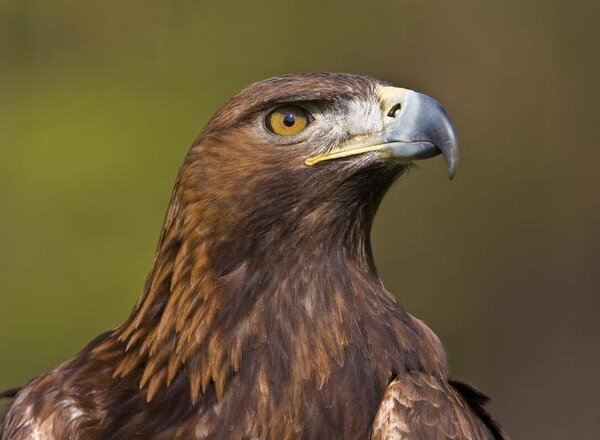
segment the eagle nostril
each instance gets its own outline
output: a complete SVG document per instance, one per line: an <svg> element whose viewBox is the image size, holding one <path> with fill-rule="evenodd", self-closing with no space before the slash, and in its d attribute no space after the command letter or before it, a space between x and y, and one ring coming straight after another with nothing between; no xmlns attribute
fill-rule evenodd
<svg viewBox="0 0 600 440"><path fill-rule="evenodd" d="M396 104L389 110L388 115L389 117L393 117L393 118L397 117L401 109L401 104L399 103L397 104Z"/></svg>

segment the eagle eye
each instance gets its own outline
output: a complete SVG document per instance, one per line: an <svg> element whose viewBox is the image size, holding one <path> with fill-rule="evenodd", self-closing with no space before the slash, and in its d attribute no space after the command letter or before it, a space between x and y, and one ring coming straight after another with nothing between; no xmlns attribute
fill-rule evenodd
<svg viewBox="0 0 600 440"><path fill-rule="evenodd" d="M296 135L306 128L314 119L311 114L302 108L297 106L283 106L275 109L266 117L266 127L272 132L278 135L289 136Z"/></svg>

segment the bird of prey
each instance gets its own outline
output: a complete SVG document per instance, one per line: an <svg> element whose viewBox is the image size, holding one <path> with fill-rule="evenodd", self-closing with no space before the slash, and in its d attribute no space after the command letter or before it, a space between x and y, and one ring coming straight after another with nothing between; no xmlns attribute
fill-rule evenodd
<svg viewBox="0 0 600 440"><path fill-rule="evenodd" d="M407 313L384 287L378 275L371 248L370 231L374 215L388 187L416 161L442 154L452 177L458 163L458 145L453 125L443 108L433 98L368 77L350 74L309 73L280 76L250 85L220 108L195 140L179 172L152 267L143 292L129 318L117 328L98 337L73 358L8 395L15 397L4 419L0 439L501 439L503 434L484 408L487 398L472 387L449 379L445 352L438 338L423 322Z"/></svg>

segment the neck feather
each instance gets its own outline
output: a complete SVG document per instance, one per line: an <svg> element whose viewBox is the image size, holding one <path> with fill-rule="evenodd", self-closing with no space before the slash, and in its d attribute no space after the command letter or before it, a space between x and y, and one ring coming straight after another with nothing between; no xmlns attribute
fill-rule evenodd
<svg viewBox="0 0 600 440"><path fill-rule="evenodd" d="M437 370L441 367L434 357L418 354L418 346L429 343L413 320L384 289L376 272L369 240L370 228L379 200L372 196L369 203L358 202L344 215L324 224L322 212L302 213L303 222L248 234L249 224L238 223L239 235L215 237L214 230L200 220L196 205L186 200L185 190L175 189L152 271L149 276L144 291L129 320L115 331L115 335L126 347L114 375L138 374L140 387L147 387L148 400L182 374L187 375L191 399L194 403L209 387L213 387L217 398L221 398L232 375L244 367L249 351L261 347L268 352L255 362L273 365L279 362L286 366L278 369L281 381L293 377L309 378L317 388L325 383L334 367L342 368L351 351L370 364L382 381L408 368ZM373 352L374 347L381 347L382 352Z"/></svg>

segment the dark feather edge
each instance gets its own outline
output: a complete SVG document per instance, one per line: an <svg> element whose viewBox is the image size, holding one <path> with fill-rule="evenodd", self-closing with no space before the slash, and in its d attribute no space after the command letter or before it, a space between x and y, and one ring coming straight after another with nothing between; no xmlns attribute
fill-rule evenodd
<svg viewBox="0 0 600 440"><path fill-rule="evenodd" d="M490 402L490 398L474 387L462 382L454 380L449 380L450 385L462 396L471 408L483 422L490 431L495 440L510 440L502 430L500 426L492 417L485 407L485 405Z"/></svg>
<svg viewBox="0 0 600 440"><path fill-rule="evenodd" d="M14 398L18 394L21 389L20 387L17 387L9 389L0 392L0 399L10 399Z"/></svg>

